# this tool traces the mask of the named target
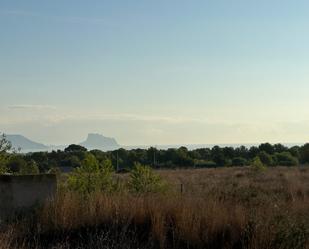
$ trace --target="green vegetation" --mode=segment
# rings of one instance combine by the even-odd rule
[[[35,161],[34,160],[30,160],[30,161],[22,165],[18,173],[18,174],[23,175],[39,174],[40,172],[38,167]]]
[[[130,174],[129,187],[130,190],[134,193],[161,193],[165,191],[167,187],[166,183],[162,180],[160,176],[153,171],[150,167],[141,165],[140,164],[136,164]]]
[[[281,144],[272,145],[268,143],[264,143],[258,146],[253,146],[249,148],[242,146],[236,148],[232,147],[223,147],[215,146],[212,148],[202,148],[193,150],[189,150],[185,147],[181,147],[177,149],[158,150],[152,147],[148,149],[135,149],[129,150],[121,149],[105,152],[98,150],[93,150],[89,151],[82,146],[73,144],[67,147],[64,151],[38,152],[23,154],[17,153],[12,149],[10,144],[3,135],[0,141],[0,173],[26,174],[52,172],[61,171],[62,168],[77,169],[76,174],[81,170],[87,171],[86,163],[92,158],[93,167],[102,169],[102,166],[108,164],[108,168],[127,172],[133,169],[136,164],[147,165],[155,169],[162,168],[168,169],[185,168],[202,168],[225,167],[249,166],[255,163],[258,157],[262,164],[268,167],[307,165],[309,164],[309,144],[289,148]],[[101,172],[97,175],[105,174]]]
[[[12,154],[14,155],[11,155],[6,165],[9,170],[10,173],[17,174],[25,175],[30,174],[39,174],[40,172],[36,162],[33,160],[26,161],[24,158],[16,154]]]
[[[4,134],[0,136],[0,175],[8,172],[8,168],[7,166],[8,160],[10,155],[9,152],[12,148],[11,143],[8,141],[7,140]]]
[[[87,154],[81,163],[81,166],[75,169],[68,179],[68,186],[70,190],[77,191],[84,194],[86,193],[88,194],[92,192],[103,191],[111,191],[113,187],[113,183],[112,174],[113,170],[111,162],[107,160],[102,163],[98,162],[94,155],[90,154]]]
[[[259,171],[263,171],[267,168],[266,167],[262,162],[260,158],[261,157],[257,157],[253,160],[252,164],[252,168],[256,171],[259,172]]]
[[[155,169],[162,168],[168,169],[183,168],[205,168],[222,167],[249,166],[253,164],[258,156],[262,164],[268,167],[307,165],[309,164],[309,144],[289,148],[281,144],[272,145],[268,143],[263,144],[249,148],[242,146],[236,148],[215,146],[212,148],[202,148],[193,150],[189,150],[185,147],[181,147],[177,149],[158,150],[152,147],[148,149],[135,149],[129,150],[121,149],[105,152],[98,150],[87,151],[87,149],[79,145],[70,145],[63,151],[41,152],[37,152],[25,154],[16,153],[7,153],[12,151],[10,145],[3,136],[0,145],[0,172],[6,172],[17,174],[22,168],[24,172],[37,172],[34,162],[41,173],[55,171],[56,168],[66,168],[77,169],[81,167],[85,169],[85,159],[93,156],[97,161],[93,164],[98,164],[98,169],[107,162],[112,169],[123,171],[130,171],[136,164],[147,165]],[[27,168],[33,168],[28,170]]]

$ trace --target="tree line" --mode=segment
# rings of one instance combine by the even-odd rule
[[[281,144],[275,144],[265,143],[248,148],[244,146],[236,147],[223,147],[215,146],[212,148],[202,148],[190,150],[185,147],[165,149],[165,150],[152,147],[147,149],[137,149],[127,150],[122,148],[120,149],[106,152],[99,150],[93,150],[89,151],[85,148],[79,145],[69,145],[66,149],[49,152],[36,152],[24,154],[12,151],[9,142],[5,143],[2,137],[0,144],[0,173],[6,171],[13,173],[28,173],[47,172],[64,167],[77,168],[81,167],[82,163],[88,155],[93,155],[99,163],[110,161],[113,168],[119,171],[128,171],[133,168],[135,164],[148,165],[154,168],[164,168],[168,169],[181,168],[199,168],[222,167],[244,166],[251,165],[256,159],[260,160],[262,164],[269,167],[282,166],[293,166],[309,164],[309,143],[302,146],[287,147]]]

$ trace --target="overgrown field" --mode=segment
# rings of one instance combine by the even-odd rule
[[[287,168],[283,167],[269,168],[263,171],[259,171],[246,167],[244,168],[228,168],[185,170],[168,170],[156,171],[167,181],[167,189],[163,192],[137,194],[120,189],[110,193],[94,192],[88,195],[83,195],[76,192],[61,189],[54,200],[48,202],[34,213],[26,218],[18,218],[3,229],[0,235],[0,249],[9,248],[20,249],[41,248],[53,249],[82,248],[180,248],[273,249],[309,249],[309,168]],[[119,182],[128,181],[129,175],[120,175]]]

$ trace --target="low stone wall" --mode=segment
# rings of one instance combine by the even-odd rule
[[[24,175],[18,176],[4,175],[0,176],[0,219],[3,219],[13,214],[18,211],[26,210],[36,205],[41,204],[48,199],[53,197],[56,192],[57,186],[57,180],[55,175],[47,175]]]

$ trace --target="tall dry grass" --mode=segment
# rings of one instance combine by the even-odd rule
[[[0,249],[9,248],[53,248],[57,249],[78,248],[191,248],[262,249],[309,249],[309,170],[283,168],[271,169],[262,173],[254,173],[245,167],[236,169],[224,169],[160,171],[161,175],[171,183],[170,193],[136,196],[125,193],[111,194],[95,193],[85,198],[71,192],[62,192],[57,195],[55,200],[47,202],[42,209],[38,210],[32,216],[11,224],[0,235]],[[185,190],[180,195],[179,186],[182,182]]]

